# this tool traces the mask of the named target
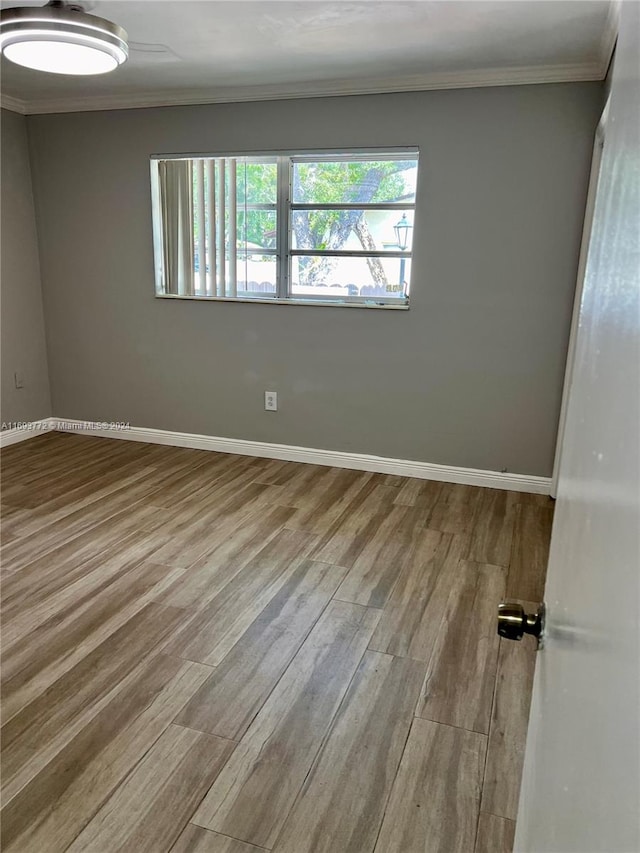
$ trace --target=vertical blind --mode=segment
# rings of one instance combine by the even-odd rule
[[[163,291],[172,295],[234,297],[237,293],[237,252],[226,249],[237,245],[237,158],[200,159],[190,160],[159,160],[157,166],[159,206],[161,210]]]
[[[163,255],[163,264],[166,292],[182,295],[192,294],[194,286],[192,261],[193,253],[193,198],[192,162],[185,160],[163,161],[158,163],[161,209],[164,226]]]

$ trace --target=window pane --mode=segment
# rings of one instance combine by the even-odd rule
[[[413,227],[413,212],[401,213],[397,210],[298,210],[292,212],[292,249],[370,251],[386,251],[411,250]]]
[[[238,208],[247,204],[277,204],[277,162],[266,162],[238,159],[237,164],[237,192]]]
[[[270,249],[275,250],[277,234],[276,229],[277,222],[276,217],[276,211],[254,210],[237,210],[237,240],[238,248],[245,248],[249,250]]]
[[[276,283],[276,256],[246,255],[239,250],[237,260],[237,297],[243,297],[266,298],[275,297],[277,292]]]
[[[332,298],[363,297],[375,301],[375,297],[381,297],[402,300],[408,292],[408,284],[410,277],[411,259],[385,258],[340,257],[294,256],[292,260],[292,280],[291,293],[292,297],[315,298]]]
[[[157,290],[158,294],[184,297],[271,298],[283,295],[284,282],[279,281],[287,263],[291,272],[287,295],[297,298],[339,301],[406,302],[411,257],[390,258],[401,250],[411,256],[417,157],[410,152],[395,160],[393,154],[311,156],[269,155],[159,159],[152,183],[154,239]],[[291,169],[295,201],[308,210],[289,210],[279,233],[279,215],[289,201],[281,165]],[[291,251],[305,253],[292,258]]]
[[[293,168],[293,203],[320,204],[330,204],[415,202],[418,162],[417,158],[402,160],[379,160],[295,162]]]

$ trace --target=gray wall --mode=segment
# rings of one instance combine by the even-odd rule
[[[133,425],[357,452],[489,469],[550,476],[593,136],[602,101],[602,84],[562,84],[29,117],[40,240],[54,412],[59,417],[131,421]],[[154,289],[148,158],[155,153],[386,146],[418,143],[422,153],[415,227],[411,310],[405,312],[359,309],[209,303],[154,299]],[[263,390],[279,391],[279,413],[263,412]]]
[[[37,420],[51,415],[51,409],[37,241],[26,126],[26,118],[2,109],[1,118],[1,184],[0,229],[1,241],[0,264],[1,351],[0,356],[1,419],[4,425],[10,426],[11,422]],[[22,375],[24,387],[19,390],[15,388],[14,377],[15,371]]]

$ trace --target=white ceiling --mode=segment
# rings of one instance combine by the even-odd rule
[[[50,75],[18,67],[2,59],[2,104],[27,113],[318,95],[551,81],[603,79],[615,37],[616,5],[605,0],[351,0],[128,0],[92,0],[81,4],[90,12],[112,20],[127,29],[131,48],[128,62],[112,74],[88,79]],[[43,0],[1,0],[1,8],[44,5]]]

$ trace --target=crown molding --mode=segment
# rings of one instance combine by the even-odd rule
[[[601,61],[570,65],[529,66],[506,69],[489,69],[451,73],[439,72],[391,78],[383,77],[358,81],[341,79],[329,81],[301,83],[294,85],[263,85],[247,87],[231,87],[207,90],[162,90],[145,93],[20,101],[11,98],[16,110],[29,114],[39,114],[96,111],[189,105],[296,99],[453,89],[569,82],[598,81],[604,79],[609,58],[605,63]]]
[[[4,109],[24,115],[28,113],[27,105],[23,100],[4,94],[0,93],[0,108]]]

